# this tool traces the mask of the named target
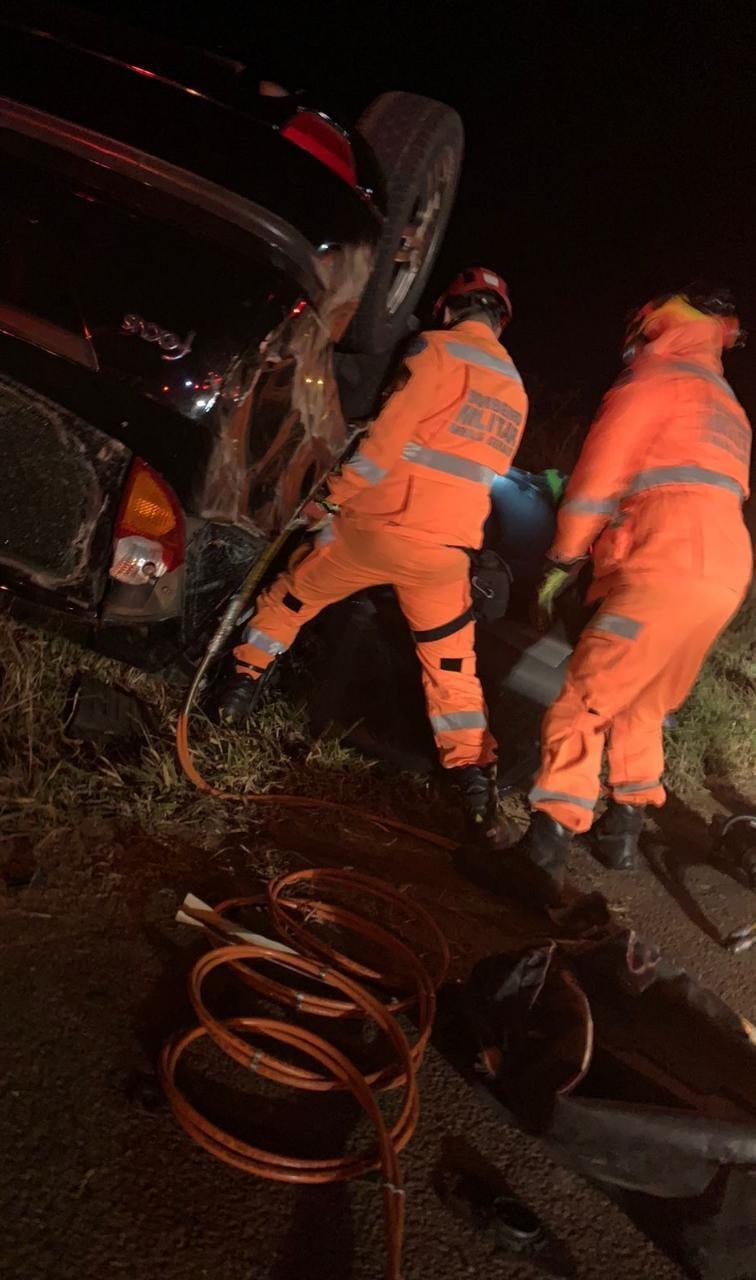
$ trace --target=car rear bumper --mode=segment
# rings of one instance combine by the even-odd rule
[[[70,602],[63,594],[19,577],[0,564],[0,606],[19,620],[62,634],[75,642],[146,671],[167,674],[189,671],[201,654],[228,599],[266,545],[265,540],[233,525],[191,519],[187,521],[187,563],[152,585],[133,587],[110,580],[101,608]]]
[[[153,622],[125,623],[102,626],[95,617],[64,608],[54,595],[26,587],[14,590],[0,582],[0,610],[19,623],[66,639],[73,643],[149,673],[159,674],[169,679],[189,673],[191,664],[185,666],[185,643],[181,618]]]
[[[37,590],[58,594],[67,610],[88,614],[95,613],[106,584],[112,528],[121,489],[132,455],[127,448],[52,401],[0,374],[0,568],[9,579],[25,580]]]

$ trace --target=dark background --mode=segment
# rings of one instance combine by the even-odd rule
[[[315,92],[325,108],[352,118],[378,93],[394,87],[436,96],[459,109],[467,131],[466,163],[458,203],[428,297],[451,272],[475,262],[498,268],[511,283],[516,316],[507,340],[528,381],[541,383],[549,394],[575,393],[579,411],[589,413],[617,369],[623,317],[634,304],[697,277],[732,285],[745,323],[756,327],[755,169],[756,119],[756,5],[731,3],[585,4],[459,0],[307,3],[300,9],[287,0],[247,3],[218,0],[132,0],[119,18],[178,40],[237,56],[266,78]],[[756,369],[753,346],[728,358],[727,372],[753,418],[756,414]],[[83,0],[84,5],[107,13],[109,3]]]

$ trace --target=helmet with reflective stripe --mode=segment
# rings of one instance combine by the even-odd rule
[[[501,328],[508,324],[512,316],[512,306],[506,281],[496,272],[490,269],[481,267],[470,267],[459,273],[437,300],[433,310],[434,319],[440,324],[447,306],[454,306],[455,310],[482,310],[488,307],[495,306],[501,318]],[[467,302],[469,307],[463,306]]]
[[[659,336],[662,331],[671,325],[700,320],[702,316],[717,318],[722,326],[722,348],[727,349],[744,345],[746,336],[735,313],[735,306],[729,288],[713,288],[694,284],[679,292],[661,295],[631,314],[628,320],[623,347],[623,358],[627,361],[632,360],[641,346]]]

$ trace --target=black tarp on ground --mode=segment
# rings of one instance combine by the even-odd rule
[[[698,985],[685,971],[664,960],[631,931],[616,931],[602,940],[487,958],[472,973],[459,1008],[478,1042],[490,1090],[523,1124],[540,1132],[556,1155],[609,1191],[652,1237],[704,1280],[746,1280],[756,1274],[756,1031],[715,995]]]

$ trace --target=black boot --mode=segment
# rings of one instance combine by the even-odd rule
[[[460,795],[468,835],[477,841],[479,834],[489,825],[495,805],[491,771],[477,765],[468,765],[449,770],[449,779]]]
[[[519,860],[525,886],[533,890],[535,898],[550,906],[559,905],[562,899],[567,856],[573,832],[542,811],[537,811],[534,815],[529,829],[513,851]]]
[[[470,765],[449,770],[450,780],[460,793],[465,820],[468,841],[487,849],[494,850],[510,847],[514,839],[510,823],[497,813],[497,794],[495,784],[495,768]]]
[[[461,873],[487,889],[506,897],[516,898],[537,909],[564,905],[562,895],[567,854],[572,833],[544,813],[537,811],[527,832],[515,843],[509,840],[506,846],[492,844],[486,838],[486,828],[481,824],[475,847],[469,845],[459,851],[456,862]]]
[[[631,870],[635,868],[639,839],[643,826],[646,806],[625,804],[611,800],[607,808],[592,830],[591,838],[597,858],[605,867],[615,870]]]
[[[217,700],[217,713],[220,724],[227,728],[242,728],[254,714],[259,704],[266,681],[264,677],[254,678],[245,675],[235,674],[228,679]]]

